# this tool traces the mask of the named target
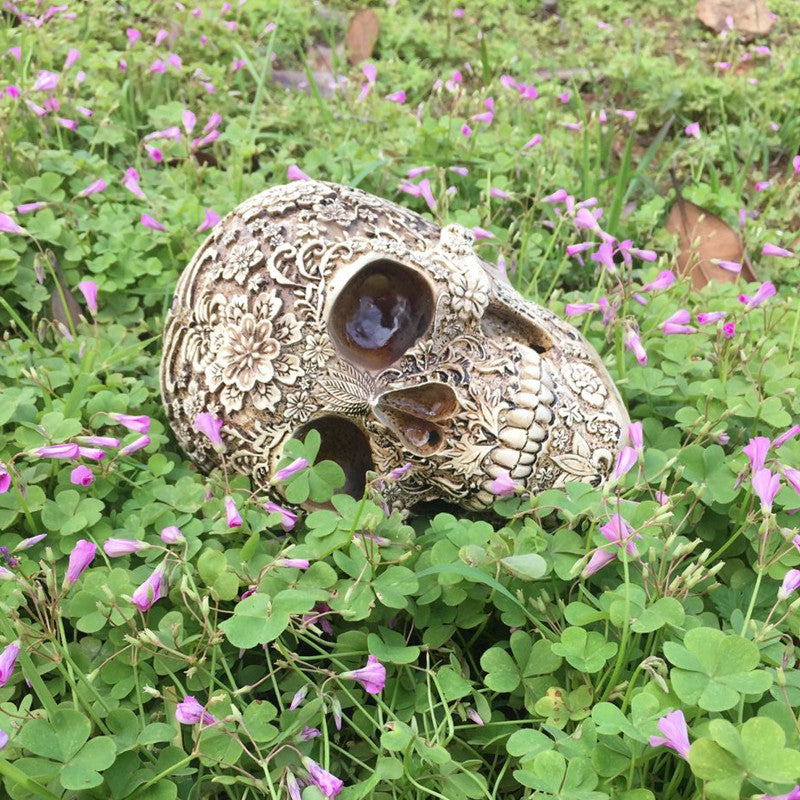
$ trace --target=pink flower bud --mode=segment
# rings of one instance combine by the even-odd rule
[[[92,315],[95,315],[98,309],[97,298],[99,287],[94,281],[84,280],[79,283],[77,287],[84,297],[88,307]]]
[[[145,542],[138,540],[121,539],[112,537],[106,540],[103,545],[103,549],[106,555],[110,557],[116,557],[133,554],[149,547]]]
[[[119,456],[126,456],[148,446],[152,442],[149,436],[145,435],[138,438],[129,444],[119,450]]]
[[[176,526],[168,526],[161,529],[160,537],[163,542],[167,544],[180,544],[186,541],[180,529]]]
[[[134,592],[131,598],[132,603],[137,606],[140,611],[145,612],[150,609],[155,602],[166,595],[168,587],[163,567],[158,567],[151,574]]]
[[[84,539],[80,539],[76,543],[71,552],[69,558],[67,570],[64,580],[64,589],[75,583],[84,570],[89,566],[94,558],[97,547],[94,543]]]
[[[512,497],[516,492],[517,487],[514,481],[512,480],[508,471],[503,471],[491,482],[491,490],[494,495],[498,497]]]
[[[231,496],[227,496],[224,501],[228,528],[235,528],[242,525],[242,519],[239,513],[234,500]]]
[[[299,168],[296,164],[293,164],[288,167],[287,172],[287,177],[290,181],[311,180],[311,178]]]
[[[192,725],[200,723],[204,725],[214,725],[217,721],[213,715],[206,711],[204,707],[192,696],[185,696],[183,700],[177,704],[175,717],[181,724]]]
[[[307,459],[301,457],[296,459],[286,466],[276,472],[271,481],[272,484],[283,482],[287,480],[294,475],[309,466],[309,463]]]
[[[79,465],[72,470],[70,474],[70,482],[75,485],[86,487],[92,484],[94,480],[94,475],[91,469],[84,465]]]

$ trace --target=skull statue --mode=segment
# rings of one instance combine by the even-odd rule
[[[442,229],[409,210],[356,189],[315,181],[302,181],[269,189],[243,203],[216,226],[181,276],[165,328],[160,380],[169,421],[188,456],[206,470],[219,462],[219,455],[193,425],[196,414],[209,411],[222,418],[227,467],[244,474],[279,501],[270,481],[287,441],[316,428],[322,439],[318,458],[335,460],[346,473],[345,493],[361,496],[368,470],[384,475],[406,463],[413,465],[400,481],[386,483],[391,501],[403,507],[438,498],[478,512],[492,506],[491,481],[505,471],[522,489],[534,493],[575,480],[597,485],[607,477],[627,434],[628,417],[620,396],[597,353],[572,326],[517,293],[497,268],[475,255],[472,232],[453,224]]]

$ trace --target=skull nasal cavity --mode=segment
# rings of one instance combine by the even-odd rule
[[[330,319],[330,328],[333,341],[340,353],[350,361],[369,369],[383,369],[401,357],[429,327],[433,314],[434,301],[430,286],[418,273],[411,269],[387,260],[378,260],[367,265],[349,280],[333,304]]]
[[[345,475],[345,483],[341,491],[354,497],[362,498],[366,484],[366,472],[374,468],[369,442],[364,431],[354,423],[343,417],[332,415],[312,420],[294,433],[294,439],[304,439],[309,430],[314,429],[320,433],[321,442],[316,461],[332,460],[341,467]]]

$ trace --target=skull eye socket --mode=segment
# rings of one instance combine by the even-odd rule
[[[340,353],[352,362],[368,369],[383,369],[401,357],[427,330],[433,317],[434,299],[430,286],[417,272],[397,263],[382,259],[368,264],[348,281],[333,304],[329,320],[332,339]]]
[[[294,433],[294,439],[303,439],[312,428],[320,433],[321,443],[316,461],[331,460],[339,464],[345,474],[345,483],[340,491],[357,498],[362,498],[366,485],[366,472],[374,469],[371,450],[366,434],[358,425],[343,417],[331,415],[311,420]]]

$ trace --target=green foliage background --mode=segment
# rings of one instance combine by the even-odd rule
[[[785,572],[800,563],[795,547],[797,493],[784,481],[771,514],[762,514],[741,449],[753,435],[773,438],[799,420],[800,261],[759,257],[766,241],[799,251],[796,235],[800,182],[790,163],[799,147],[800,12],[791,0],[771,3],[779,18],[768,41],[772,54],[739,61],[756,46],[705,32],[686,3],[566,3],[550,18],[524,2],[476,4],[460,19],[446,3],[376,5],[382,23],[373,92],[356,104],[363,76],[334,55],[334,71],[348,80],[330,94],[282,89],[272,70],[307,70],[306,47],[342,42],[340,18],[310,3],[249,2],[226,13],[204,2],[200,13],[135,1],[76,5],[74,22],[57,15],[39,27],[22,25],[9,9],[0,16],[0,53],[20,45],[21,62],[3,54],[0,87],[19,85],[23,98],[0,97],[1,206],[30,236],[0,234],[0,426],[0,460],[13,466],[13,487],[0,497],[0,532],[6,548],[45,531],[47,540],[18,554],[23,582],[0,583],[0,637],[23,645],[16,670],[0,692],[0,726],[11,738],[0,757],[3,791],[13,799],[81,797],[118,800],[283,797],[289,770],[304,777],[298,754],[309,755],[346,782],[340,798],[560,798],[564,800],[733,798],[788,792],[800,779],[796,609],[776,594]],[[291,163],[317,178],[351,184],[430,214],[423,201],[397,192],[409,168],[429,165],[438,219],[489,229],[479,251],[490,261],[503,256],[517,288],[562,313],[566,302],[608,295],[620,304],[612,325],[587,316],[581,328],[603,355],[646,439],[643,460],[620,484],[601,489],[580,485],[498,502],[493,522],[443,513],[406,519],[385,513],[378,497],[334,496],[332,508],[307,515],[288,538],[252,495],[246,476],[199,475],[176,447],[160,406],[157,372],[162,322],[178,275],[202,240],[204,208],[223,214],[266,186],[284,182]],[[749,210],[743,241],[760,279],[775,282],[779,295],[750,312],[736,298],[756,287],[712,285],[696,293],[683,280],[639,306],[631,293],[674,264],[675,241],[662,229],[672,195],[670,167],[690,198],[736,227],[739,208]],[[614,279],[565,256],[564,246],[581,238],[542,199],[562,186],[580,199],[598,196],[606,230],[660,253],[658,264],[637,263]],[[72,486],[69,465],[16,454],[90,433],[119,434],[104,413],[149,414],[151,443],[144,451],[98,463],[91,487]],[[68,336],[48,319],[55,278],[46,250],[56,256],[69,291],[88,278],[100,285],[100,312]],[[143,137],[179,122],[188,106],[203,127],[212,113],[222,114],[221,137],[195,156],[184,140],[166,143],[160,166],[147,157]],[[588,580],[578,578],[585,555],[606,542],[597,530],[618,507],[639,535],[639,560],[622,555]],[[68,593],[60,590],[68,555],[80,538],[101,544],[111,536],[142,540],[152,546],[138,555],[111,560],[101,554]],[[143,615],[129,601],[133,591],[166,556],[157,533],[166,525],[179,525],[187,541],[167,554],[170,594]],[[78,122],[74,132],[23,104],[40,69],[59,71],[72,46],[81,60],[59,79],[60,115]],[[712,324],[689,336],[665,336],[658,326],[677,309],[726,311],[738,330],[730,341]],[[661,716],[681,708],[691,729],[689,758],[649,744]],[[368,652],[388,666],[388,685],[378,697],[338,675],[363,665]],[[173,713],[185,694],[196,696],[222,722],[212,728],[180,727]],[[770,452],[769,468],[799,465],[800,437]],[[499,82],[503,73],[537,86],[539,99],[524,102]],[[624,347],[625,331],[636,325],[649,357],[643,368]],[[245,522],[230,531],[222,507],[226,494],[235,496]],[[120,181],[127,168],[137,168],[147,200],[135,198]],[[183,67],[152,75],[150,64],[179,52]],[[491,126],[470,121],[491,95],[497,106]],[[312,560],[307,572],[274,566],[285,556]],[[458,91],[432,87],[459,69],[464,76]],[[13,215],[14,206],[39,200],[49,205],[35,214]],[[84,199],[75,195],[99,178],[108,189]],[[141,213],[156,217],[167,232],[142,227]],[[398,88],[408,93],[405,106],[383,99]],[[682,134],[693,120],[702,126],[699,141]],[[143,40],[129,46],[126,27],[141,29]],[[511,202],[490,197],[491,186],[511,193]],[[306,687],[306,700],[290,711],[294,693]],[[318,727],[321,736],[304,741],[304,726]],[[308,786],[303,800],[319,800],[319,788]],[[316,486],[330,492],[326,465]],[[634,108],[633,123],[613,113]],[[522,148],[538,132],[543,144]]]

